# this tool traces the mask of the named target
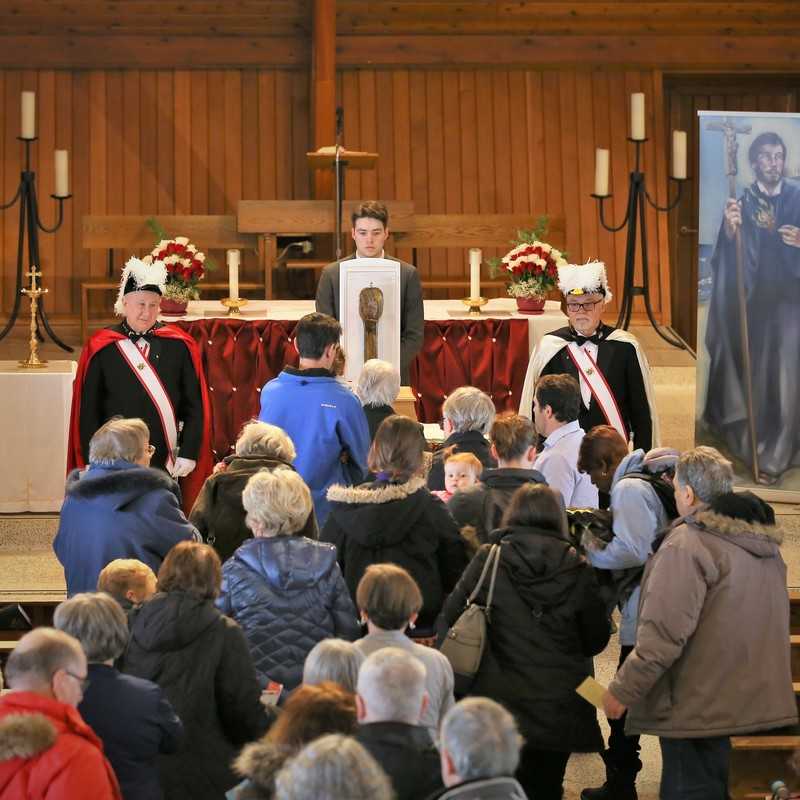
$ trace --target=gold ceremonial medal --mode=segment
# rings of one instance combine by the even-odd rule
[[[140,370],[144,370],[145,366],[144,363],[139,363],[136,367]]]
[[[592,368],[588,368],[587,370],[587,374],[590,375],[591,375],[595,372],[594,371]]]

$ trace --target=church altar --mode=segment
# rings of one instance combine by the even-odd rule
[[[411,381],[419,422],[438,422],[441,418],[441,406],[448,393],[463,385],[474,385],[490,394],[498,411],[517,410],[531,350],[544,334],[566,324],[558,302],[549,301],[543,314],[535,316],[519,315],[513,298],[490,299],[480,318],[468,317],[464,304],[453,300],[424,300],[425,324],[423,348],[411,366]],[[213,446],[216,457],[220,459],[229,453],[243,424],[259,414],[261,386],[278,374],[285,365],[298,363],[292,335],[296,320],[315,309],[313,301],[250,301],[240,316],[228,317],[219,301],[198,301],[190,303],[185,316],[178,318],[163,318],[187,331],[199,345],[211,395],[213,418]]]

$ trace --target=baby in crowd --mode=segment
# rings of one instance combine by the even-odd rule
[[[468,452],[456,452],[456,447],[450,447],[444,456],[444,475],[445,489],[431,492],[445,503],[455,494],[479,483],[481,474],[484,466],[475,454]]]

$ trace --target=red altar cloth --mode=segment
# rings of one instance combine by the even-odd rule
[[[528,321],[523,319],[487,319],[476,320],[426,321],[423,349],[411,366],[411,378],[418,418],[422,422],[438,422],[441,418],[441,406],[447,394],[464,385],[476,386],[490,394],[498,411],[517,410],[528,362]],[[258,416],[260,405],[260,388],[287,364],[297,365],[297,355],[291,338],[296,321],[256,320],[215,319],[172,322],[190,334],[199,345],[209,387],[212,407],[212,445],[218,460],[229,454],[243,423]]]

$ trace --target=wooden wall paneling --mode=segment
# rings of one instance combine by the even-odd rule
[[[225,142],[226,138],[225,93],[225,72],[218,70],[209,70],[208,75],[208,152],[209,156],[208,169],[208,180],[209,188],[207,213],[214,214],[222,214],[234,210],[226,208],[225,175],[224,169],[219,171],[218,166],[226,164]]]
[[[452,71],[445,71],[442,76],[442,140],[444,156],[444,172],[445,210],[447,214],[463,213],[463,182],[459,167],[462,162],[461,153],[461,122],[458,72]],[[463,265],[467,256],[466,251],[452,247],[445,252],[446,264],[442,274],[457,278],[462,276],[464,269]]]
[[[191,122],[187,131],[192,153],[190,174],[191,190],[191,214],[207,214],[210,208],[209,199],[209,120],[210,114],[208,72],[198,70],[190,72],[191,92],[191,101],[188,109]]]
[[[40,148],[40,165],[48,164],[50,180],[39,194],[47,194],[43,202],[45,210],[42,214],[45,225],[51,225],[55,222],[57,204],[50,196],[55,190],[54,149],[67,149],[73,159],[72,168],[74,172],[74,123],[79,106],[75,103],[74,88],[74,75],[60,70],[55,75],[55,106],[53,115],[55,120],[55,140],[50,150]],[[75,207],[74,198],[64,204],[63,224],[56,234],[40,234],[40,242],[43,236],[53,241],[55,251],[51,263],[51,274],[49,287],[56,297],[47,297],[47,311],[57,314],[68,313],[72,307],[71,276],[73,265],[70,255],[73,250],[73,240],[75,221]],[[74,195],[74,185],[71,190]]]
[[[479,126],[493,129],[495,161],[494,180],[495,201],[494,210],[499,213],[513,213],[512,181],[510,157],[511,151],[509,87],[507,70],[497,70],[490,73],[492,81],[492,103],[489,107],[489,118],[480,120]]]
[[[275,76],[274,71],[262,70],[258,74],[258,128],[257,132],[259,148],[258,164],[259,168],[259,198],[264,199],[277,199],[277,193],[277,133],[275,123]]]
[[[445,154],[443,135],[444,118],[443,111],[443,87],[441,71],[426,71],[425,81],[427,176],[428,209],[430,213],[443,213],[446,209],[446,189],[445,184],[446,166],[445,159],[450,157]],[[438,275],[446,274],[448,257],[447,251],[438,249],[428,251],[429,264],[428,275],[432,277]]]
[[[343,143],[346,148],[353,150],[363,150],[360,138],[360,125],[359,102],[358,72],[351,70],[341,74],[340,105],[343,110]],[[360,170],[347,170],[345,174],[345,186],[344,197],[348,199],[362,199],[362,178]]]
[[[560,128],[561,146],[561,157],[560,164],[563,193],[563,212],[566,223],[566,246],[573,262],[581,263],[586,259],[582,247],[581,230],[580,201],[578,195],[579,188],[578,157],[578,133],[576,125],[575,73],[565,71],[558,74],[559,103],[561,122]]]
[[[387,114],[391,111],[394,158],[394,197],[399,200],[411,200],[413,196],[412,187],[412,172],[410,102],[409,71],[401,69],[392,72],[392,85],[391,106],[386,108]],[[413,259],[413,250],[399,247],[396,251],[398,257],[410,263]]]
[[[106,82],[106,105],[107,123],[106,134],[107,166],[105,183],[106,199],[106,213],[113,214],[128,213],[125,204],[124,164],[125,155],[124,136],[125,119],[123,85],[123,72],[114,70],[107,73]],[[125,254],[114,251],[114,268],[119,269]]]
[[[3,76],[4,91],[2,108],[4,112],[2,125],[3,137],[3,187],[2,198],[4,204],[10,201],[19,184],[21,142],[16,138],[20,133],[20,93],[22,89],[21,75],[20,71],[6,71]],[[10,311],[14,301],[16,274],[17,231],[19,210],[16,206],[2,213],[3,231],[3,240],[0,244],[2,255],[3,290],[2,294],[4,310]],[[34,85],[26,88],[35,89]]]
[[[293,160],[293,168],[292,199],[307,199],[311,197],[312,183],[311,171],[308,166],[306,153],[312,149],[311,121],[309,100],[310,96],[309,86],[306,74],[300,71],[292,71],[288,74],[291,79],[292,87],[292,103],[290,109],[292,125]]]
[[[142,119],[140,112],[140,72],[136,70],[124,70],[122,74],[123,97],[122,116],[119,123],[123,146],[122,172],[123,210],[125,214],[139,214],[142,208],[140,182],[141,157]]]
[[[91,169],[85,169],[89,179],[89,193],[88,212],[92,214],[105,214],[107,210],[107,189],[106,185],[108,160],[107,130],[108,124],[107,107],[107,74],[102,71],[91,71],[89,75],[89,148],[87,164],[91,164]],[[107,254],[99,251],[92,251],[87,254],[89,270],[87,275],[82,269],[79,273],[82,278],[102,279],[107,277]],[[89,297],[89,311],[96,313],[102,301],[101,296]],[[75,160],[72,166],[73,176],[81,169],[81,165]]]
[[[45,225],[52,225],[54,221],[53,212],[55,203],[50,197],[54,189],[54,168],[53,157],[56,141],[57,110],[56,93],[56,76],[53,71],[23,72],[23,85],[35,85],[37,94],[36,133],[39,139],[31,147],[36,159],[31,166],[36,173],[36,190],[40,217]],[[44,299],[44,306],[49,315],[56,313],[59,305],[58,288],[55,279],[54,261],[56,250],[56,237],[62,238],[67,219],[56,234],[39,232],[39,268],[42,273],[42,285],[49,289],[48,294]],[[69,124],[69,117],[59,121],[65,126]],[[28,301],[25,297],[22,305],[24,310]],[[24,285],[28,284],[29,279],[24,279]],[[70,114],[69,105],[65,111]],[[72,98],[68,94],[67,103]],[[66,212],[69,204],[65,203]]]
[[[283,72],[277,72],[276,77],[274,114],[272,123],[276,130],[276,147],[275,145],[277,182],[276,189],[276,199],[291,199],[293,182],[293,166],[291,156],[292,150],[291,103],[291,89],[290,76]]]
[[[66,285],[59,293],[65,302],[58,310],[62,313],[70,313],[80,305],[80,279],[89,273],[89,254],[81,247],[81,225],[83,216],[89,213],[91,199],[90,176],[91,171],[88,167],[91,163],[90,97],[91,79],[90,73],[81,70],[72,75],[73,116],[71,130],[71,143],[69,147],[70,168],[69,174],[72,197],[68,202],[71,226],[71,248],[68,254],[61,251],[56,263],[56,277]],[[57,144],[60,150],[64,145],[58,131]]]
[[[605,203],[605,218],[611,225],[619,225],[626,214],[629,183],[629,175],[633,168],[633,145],[626,140],[629,135],[630,103],[629,96],[626,90],[624,73],[614,73],[609,76],[611,170],[610,187],[613,197]],[[612,264],[607,264],[609,282],[614,296],[609,307],[609,316],[616,314],[619,308],[624,271],[626,233],[625,229],[614,234],[616,258]]]
[[[155,208],[157,215],[175,214],[176,192],[175,179],[177,155],[175,145],[175,74],[162,69],[156,73],[156,117],[153,123],[156,129],[157,145],[156,170],[156,189]]]
[[[562,151],[561,118],[559,92],[559,75],[554,72],[544,72],[542,76],[542,89],[540,113],[544,129],[544,166],[546,178],[546,196],[541,207],[549,214],[564,217],[564,209],[561,165]]]
[[[496,207],[497,200],[495,182],[495,144],[493,120],[485,118],[491,115],[493,106],[491,73],[483,71],[476,71],[475,77],[476,87],[476,102],[477,114],[476,123],[479,127],[480,133],[479,137],[480,147],[478,158],[478,186],[479,208],[480,212],[491,213]]]
[[[152,70],[144,70],[140,73],[139,90],[139,110],[141,122],[140,131],[139,166],[140,204],[140,213],[157,215],[158,211],[157,187],[158,183],[158,118],[157,73]]]
[[[480,210],[479,181],[479,159],[483,157],[482,147],[479,146],[486,123],[479,112],[477,105],[475,70],[463,70],[458,72],[458,94],[459,118],[452,123],[459,136],[460,162],[450,161],[458,170],[453,170],[461,185],[461,212],[467,214],[478,214]],[[468,259],[467,252],[463,251],[462,260],[459,264],[459,272],[455,272],[454,276],[466,274]],[[489,247],[483,251],[484,260],[492,256],[493,251]],[[489,278],[488,273],[482,273],[482,281]]]
[[[377,169],[377,197],[387,199],[396,197],[395,153],[395,144],[393,110],[393,77],[391,72],[383,70],[375,72],[376,110],[375,108],[376,128],[375,148],[380,142],[379,159]]]
[[[259,199],[259,174],[260,170],[259,155],[259,120],[258,73],[253,70],[247,70],[242,72],[242,100],[241,104],[242,116],[242,139],[241,158],[242,190],[241,199]]]
[[[528,165],[529,155],[527,147],[527,130],[528,120],[525,112],[526,92],[525,73],[520,70],[514,70],[509,73],[509,113],[508,122],[510,138],[510,148],[509,153],[510,159],[512,212],[517,213],[525,213],[531,209],[528,190],[528,178],[529,172]]]
[[[548,187],[548,174],[545,168],[545,119],[543,111],[543,103],[542,72],[527,70],[525,74],[525,100],[528,166],[528,207],[535,212],[547,209]]]
[[[647,181],[647,188],[652,198],[656,196],[657,182],[657,162],[664,143],[663,131],[658,130],[656,122],[652,72],[639,72],[639,89],[645,93],[645,106],[647,140],[643,148],[644,158],[644,169]],[[659,262],[659,228],[658,213],[646,201],[645,210],[647,231],[650,295],[651,307],[657,315],[660,309]],[[643,298],[639,298],[638,312],[645,313],[645,308]]]
[[[575,189],[579,208],[579,219],[581,242],[581,261],[593,258],[604,260],[607,254],[601,251],[598,231],[599,223],[596,202],[592,196],[594,180],[594,140],[593,120],[596,109],[592,94],[592,75],[584,70],[575,74],[575,99],[576,105],[575,126],[577,141],[577,152],[576,165],[578,173]]]
[[[591,87],[593,107],[592,119],[594,148],[610,149],[612,139],[609,88],[609,77],[607,72],[596,70],[591,74]],[[591,198],[597,233],[598,250],[607,266],[610,273],[616,263],[617,255],[616,237],[601,225],[599,219],[599,201]],[[594,184],[593,175],[595,164],[595,152],[592,151],[589,162],[592,170],[591,191],[594,192]],[[605,212],[610,211],[614,206],[607,200],[605,204]]]
[[[195,98],[193,72],[178,70],[173,75],[173,118],[172,151],[174,155],[174,214],[186,215],[193,211],[193,182],[192,178],[194,169],[200,162],[195,152],[194,133],[196,127],[195,118],[199,113],[193,102]]]
[[[242,197],[242,153],[243,149],[242,104],[242,79],[240,70],[229,70],[224,73],[224,120],[222,124],[224,135],[224,164],[225,168],[224,181],[224,213],[235,213],[238,202]]]
[[[379,151],[377,140],[377,123],[376,118],[379,113],[378,103],[376,95],[375,72],[371,70],[362,70],[357,73],[358,83],[358,108],[353,110],[358,115],[359,131],[359,149],[368,152],[379,152],[379,159],[376,169],[369,169],[361,171],[361,192],[364,199],[373,199],[378,197],[378,190],[377,169],[380,169],[380,159],[383,155]]]
[[[651,195],[657,198],[658,205],[662,207],[667,206],[675,189],[667,177],[672,170],[672,129],[667,128],[666,119],[663,77],[660,71],[655,71],[652,76],[653,88],[654,130],[657,136],[656,157],[654,176],[656,180]],[[658,314],[661,324],[671,325],[670,280],[670,269],[671,257],[668,213],[657,212],[657,257],[656,266],[651,275],[652,284],[658,287]]]
[[[411,167],[411,189],[416,213],[427,213],[431,211],[428,190],[429,182],[428,167],[427,132],[426,76],[424,70],[411,70],[409,74],[409,104]],[[417,250],[415,263],[424,279],[431,276],[430,251]]]

